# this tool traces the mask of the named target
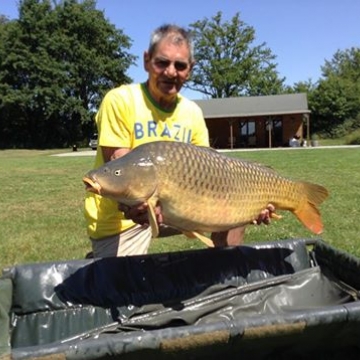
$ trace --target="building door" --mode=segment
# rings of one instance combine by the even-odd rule
[[[269,147],[280,147],[284,145],[283,136],[283,122],[282,117],[269,117],[265,122],[266,146]]]
[[[239,123],[240,135],[240,139],[239,146],[244,148],[251,147],[257,147],[256,128],[255,121],[251,120],[247,120],[249,121],[242,121]]]

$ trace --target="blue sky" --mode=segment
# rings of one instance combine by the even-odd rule
[[[154,28],[164,23],[170,22],[185,26],[193,22],[214,16],[219,11],[223,12],[223,20],[229,20],[239,11],[241,20],[254,28],[256,33],[256,43],[265,42],[276,56],[277,69],[281,77],[286,77],[286,84],[291,85],[299,81],[305,81],[310,79],[315,83],[321,76],[321,67],[327,60],[331,60],[337,50],[343,50],[353,47],[360,47],[360,1],[356,0],[188,0],[175,1],[155,0],[149,1],[145,0],[97,0],[97,9],[105,11],[105,17],[118,28],[122,29],[134,41],[130,52],[139,57],[137,67],[131,67],[128,74],[134,81],[139,82],[146,79],[146,74],[142,66],[143,51],[147,48],[150,34]],[[17,6],[18,0],[0,0],[0,13],[12,19],[18,16]],[[204,97],[200,93],[184,90],[183,94],[193,99],[198,99]]]

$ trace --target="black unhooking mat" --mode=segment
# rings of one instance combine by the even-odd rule
[[[0,359],[169,359],[215,359],[219,358],[284,359],[360,359],[360,303],[358,299],[360,284],[360,263],[358,259],[327,245],[321,240],[295,239],[239,247],[178,252],[119,258],[112,258],[20,265],[4,270],[0,283]]]

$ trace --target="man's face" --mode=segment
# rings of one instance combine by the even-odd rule
[[[144,57],[145,70],[149,73],[149,91],[156,101],[173,101],[176,96],[187,79],[189,78],[192,66],[189,59],[190,58],[189,49],[185,42],[176,43],[169,36],[160,41],[151,57],[146,51]]]

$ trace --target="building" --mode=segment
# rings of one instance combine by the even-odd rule
[[[308,108],[307,97],[303,92],[298,94],[290,94],[266,96],[225,98],[202,100],[194,100],[203,110],[206,123],[209,130],[209,134],[211,146],[215,148],[248,148],[277,147],[288,146],[290,138],[297,135],[302,143],[305,139],[309,144],[309,116],[310,112]]]

